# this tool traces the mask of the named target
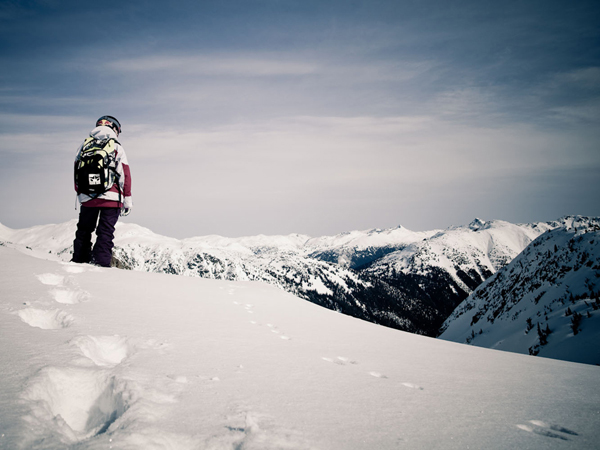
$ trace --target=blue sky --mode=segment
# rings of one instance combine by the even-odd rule
[[[65,221],[76,217],[71,169],[74,153],[101,114],[115,115],[123,125],[122,139],[133,173],[134,210],[128,220],[173,237],[217,234],[228,236],[299,233],[315,236],[352,230],[402,225],[417,231],[467,223],[476,217],[521,222],[551,220],[567,214],[600,215],[600,3],[592,1],[313,1],[273,0],[213,1],[134,1],[111,5],[77,1],[4,1],[0,3],[0,181],[4,195],[0,199],[0,223],[13,228]]]

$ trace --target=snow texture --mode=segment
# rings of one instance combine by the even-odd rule
[[[369,323],[322,308],[264,283],[216,280],[101,268],[36,258],[5,243],[0,248],[0,448],[13,449],[265,449],[541,449],[597,449],[600,420],[598,415],[600,371],[598,367],[491,350],[415,335]]]

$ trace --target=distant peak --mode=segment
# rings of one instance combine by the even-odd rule
[[[480,229],[485,226],[486,222],[478,218],[476,218],[469,224],[469,228],[474,231],[478,231]]]

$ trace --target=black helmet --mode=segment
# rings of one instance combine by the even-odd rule
[[[102,126],[100,125],[110,126],[117,134],[118,136],[121,132],[121,126],[118,120],[112,116],[106,115],[99,118],[96,123],[96,126]],[[109,122],[109,124],[104,123],[104,121]]]

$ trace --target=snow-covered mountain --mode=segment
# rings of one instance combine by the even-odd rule
[[[538,238],[510,263],[498,271],[463,301],[443,324],[441,338],[478,346],[594,364],[600,364],[600,253],[600,221],[596,219],[576,218],[564,226],[549,231]]]
[[[441,231],[439,230],[420,232],[414,232],[400,226],[392,229],[374,229],[363,231],[355,231],[344,233],[334,236],[328,236],[311,239],[307,241],[305,246],[311,257],[325,261],[331,262],[341,266],[359,270],[386,255],[400,250],[413,243],[427,239]]]
[[[394,292],[394,296],[401,299],[404,307],[404,315],[427,334],[435,336],[443,322],[459,303],[487,278],[508,263],[524,249],[531,241],[544,232],[570,219],[566,218],[554,224],[542,223],[517,225],[498,220],[486,222],[477,219],[467,226],[453,227],[434,234],[428,238],[413,242],[402,249],[384,256],[365,269],[363,273],[386,284]]]
[[[467,346],[390,329],[321,308],[264,283],[217,280],[102,268],[58,261],[55,255],[61,245],[57,236],[44,250],[7,243],[0,245],[0,449],[157,450],[259,450],[468,449],[597,449],[600,420],[598,415],[600,372],[597,367]],[[48,226],[16,234],[41,243]],[[122,231],[144,232],[136,227],[120,227]]]
[[[231,238],[208,236],[179,240],[158,235],[145,228],[132,224],[118,223],[114,253],[122,266],[130,269],[236,281],[264,281],[322,306],[376,323],[412,332],[434,336],[446,318],[481,282],[510,261],[534,239],[547,230],[564,224],[574,218],[565,218],[553,223],[515,225],[501,221],[484,222],[478,219],[469,225],[425,232],[414,232],[402,227],[384,230],[376,229],[315,238],[299,235]],[[12,242],[56,255],[65,261],[69,259],[75,227],[75,220],[64,224],[34,227],[22,230],[13,230],[0,226],[0,240]]]

